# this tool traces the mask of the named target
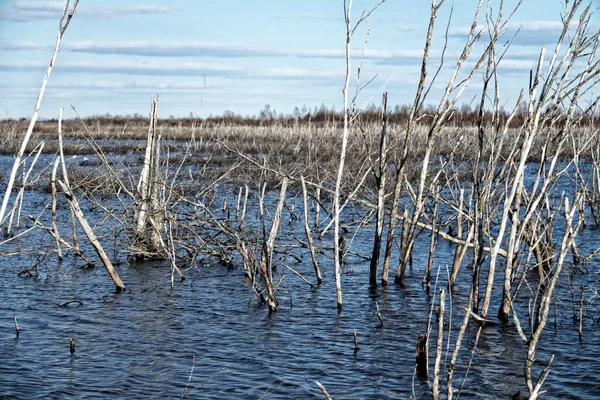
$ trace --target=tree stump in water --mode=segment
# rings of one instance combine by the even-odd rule
[[[523,398],[521,392],[522,391],[518,391],[513,395],[512,400],[523,400]]]
[[[416,355],[417,375],[421,378],[427,378],[428,374],[427,361],[427,335],[423,334],[420,334],[417,341],[416,350]]]

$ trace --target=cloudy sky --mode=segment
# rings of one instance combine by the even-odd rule
[[[161,117],[220,114],[227,110],[244,115],[258,114],[267,103],[279,112],[291,113],[294,107],[326,105],[341,110],[345,67],[344,62],[345,29],[343,19],[343,0],[212,0],[129,0],[81,0],[75,16],[64,37],[42,106],[41,117],[56,118],[59,107],[64,107],[66,118],[73,117],[72,105],[83,115],[148,113],[151,95],[160,96],[159,112]],[[361,93],[358,104],[379,103],[382,90],[388,90],[391,105],[410,103],[416,87],[431,4],[429,0],[387,0],[356,33],[353,39],[353,67],[354,73],[368,34],[360,84],[373,80]],[[29,117],[32,113],[43,77],[51,56],[63,3],[51,1],[0,1],[0,118]],[[500,68],[501,95],[507,107],[511,107],[519,90],[527,85],[529,73],[542,46],[552,49],[561,29],[562,0],[525,0],[507,27],[507,38],[521,29]],[[447,52],[438,83],[433,86],[430,102],[435,102],[462,48],[477,5],[477,0],[455,0],[448,36]],[[444,46],[444,34],[453,3],[447,0],[440,11],[432,47],[431,78]],[[376,0],[355,0],[352,12],[353,19],[376,4]],[[462,97],[463,102],[471,102],[481,84],[479,74]],[[506,0],[504,14],[508,14],[517,1]],[[495,16],[499,0],[486,1]],[[487,22],[485,8],[478,22],[482,26]],[[466,66],[472,66],[477,56],[476,51]]]

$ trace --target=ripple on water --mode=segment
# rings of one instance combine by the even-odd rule
[[[49,263],[43,267],[40,279],[15,278],[26,262],[23,258],[0,262],[0,398],[171,398],[181,396],[189,382],[189,388],[201,386],[191,397],[212,399],[235,398],[301,399],[322,396],[314,381],[322,382],[334,398],[347,399],[406,398],[414,392],[420,398],[429,394],[428,382],[413,378],[416,339],[427,330],[430,303],[435,292],[428,296],[421,288],[423,260],[416,257],[413,269],[407,271],[406,287],[367,289],[368,262],[352,260],[353,273],[343,275],[344,311],[338,316],[330,262],[323,262],[324,283],[319,287],[311,288],[290,273],[283,282],[279,293],[280,309],[270,316],[244,281],[240,270],[217,266],[189,270],[185,281],[170,291],[167,266],[154,263],[118,268],[129,290],[116,296],[103,268],[83,271],[66,259],[59,267]],[[600,363],[596,353],[600,347],[600,332],[590,323],[585,327],[583,344],[579,344],[576,329],[566,323],[556,331],[548,325],[540,343],[537,372],[553,353],[556,357],[545,386],[547,397],[591,399],[600,397],[600,385],[596,376]],[[461,398],[507,398],[519,390],[526,392],[522,371],[526,348],[512,325],[486,328],[482,334]],[[470,271],[465,268],[461,273],[453,304],[452,347],[463,315],[462,305],[469,290],[461,282],[468,282]],[[464,340],[455,374],[455,389],[459,388],[470,358],[477,327],[471,326]],[[454,247],[440,244],[440,266],[453,257]],[[372,240],[359,235],[353,243],[366,253]],[[293,266],[307,277],[313,279],[312,264],[304,263]],[[21,331],[20,339],[14,340],[13,315],[17,315]],[[353,333],[356,329],[361,350],[354,354]],[[71,300],[80,300],[84,305],[73,307],[58,307]],[[69,354],[69,340],[72,336],[76,341],[76,353]],[[376,316],[376,301],[384,318],[383,326]]]

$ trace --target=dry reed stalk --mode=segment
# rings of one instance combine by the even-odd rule
[[[40,89],[33,114],[26,133],[19,150],[15,158],[5,193],[0,210],[0,225],[4,223],[6,209],[11,195],[17,172],[36,123],[39,113],[47,84],[59,50],[62,38],[76,10],[79,0],[75,0],[72,7],[69,10],[69,1],[65,1],[59,25],[58,33],[52,57]]]
[[[28,234],[35,229],[35,226],[32,226],[14,235],[7,238],[0,242],[0,248],[5,245],[12,242],[16,242],[18,239],[23,238]],[[23,254],[23,250],[18,250],[18,251],[7,253],[0,252],[0,256],[6,256],[19,254]],[[37,217],[38,218],[28,217],[30,219],[37,220],[41,219],[45,212],[48,206],[46,205]]]
[[[316,255],[315,249],[313,243],[312,235],[311,230],[309,224],[308,211],[308,195],[304,178],[305,177],[301,176],[301,180],[303,192],[304,210],[304,225],[308,244],[312,262],[315,270],[315,274],[317,279],[317,283],[320,284],[322,283],[322,279],[321,274],[317,260]]]
[[[175,272],[179,275],[182,282],[185,278],[183,274],[176,264],[176,253],[172,234],[172,230],[169,225],[170,230],[167,236],[168,243],[165,243],[162,237],[163,236],[159,234],[157,235],[158,245],[157,249],[161,250],[164,255],[165,253],[168,259],[169,259],[172,273],[172,287],[173,285],[173,272]],[[149,218],[148,221],[151,226],[151,229],[158,231],[161,229],[156,223],[153,218]],[[163,224],[164,230],[168,227]]]

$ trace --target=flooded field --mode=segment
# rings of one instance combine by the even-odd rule
[[[101,265],[91,269],[71,252],[59,263],[55,255],[24,254],[0,257],[0,397],[5,398],[171,398],[183,396],[191,398],[323,398],[315,380],[323,384],[334,399],[430,397],[428,380],[415,376],[415,347],[419,334],[426,333],[431,318],[431,338],[437,328],[435,313],[429,314],[438,305],[438,289],[446,287],[456,245],[442,239],[436,247],[431,293],[422,288],[423,272],[428,259],[429,233],[421,234],[415,245],[412,267],[407,270],[403,286],[368,287],[369,261],[349,254],[342,268],[343,312],[337,314],[332,259],[320,256],[323,284],[310,286],[280,264],[284,263],[315,283],[313,267],[305,250],[294,250],[301,258],[282,255],[273,263],[279,306],[271,315],[255,294],[238,260],[226,265],[203,262],[179,264],[187,279],[170,287],[169,261],[149,261],[129,264],[121,241],[111,239],[120,227],[113,222],[105,222],[96,229],[127,288],[125,292],[114,294],[114,286]],[[596,399],[600,394],[600,385],[595,375],[600,368],[597,351],[600,347],[597,300],[590,293],[598,287],[597,263],[589,263],[587,269],[568,267],[560,278],[557,301],[540,342],[535,368],[541,369],[552,355],[556,356],[544,386],[547,398]],[[456,364],[455,389],[465,398],[508,398],[518,390],[527,391],[522,374],[528,347],[519,337],[512,322],[482,328],[477,348],[472,352],[479,326],[471,321]],[[452,350],[464,312],[472,271],[462,267],[447,314],[444,344]],[[52,247],[51,237],[37,229],[22,238],[3,247],[4,253],[16,250],[44,252],[39,246]],[[374,227],[366,226],[346,234],[352,238],[351,252],[369,255]],[[293,245],[303,226],[295,220],[290,225],[290,207],[282,213],[281,245]],[[37,215],[49,199],[49,194],[35,189],[28,194],[22,215]],[[598,244],[596,227],[583,229],[578,237],[581,255],[593,251]],[[581,341],[573,314],[579,302],[579,286],[586,285],[586,310]],[[236,189],[217,190],[215,204],[221,205],[222,196],[234,205]],[[248,226],[257,225],[258,202],[250,196]],[[94,226],[102,214],[100,209],[85,207]],[[68,209],[60,211],[61,229],[69,230]],[[320,247],[330,247],[331,233],[315,243]],[[527,316],[527,303],[519,303],[519,315]],[[19,273],[38,264],[33,276]],[[353,334],[356,330],[360,350],[354,351]],[[13,316],[17,317],[20,333],[16,340]],[[301,196],[289,202],[301,210]],[[69,351],[69,338],[75,339],[75,353]],[[433,344],[430,348],[430,369],[436,352]],[[467,379],[462,388],[462,379],[473,356]],[[450,360],[448,354],[442,358],[443,371]],[[495,295],[492,309],[498,308],[499,298]],[[397,266],[398,256],[395,249],[392,265]],[[104,204],[116,206],[110,197]],[[273,209],[274,196],[266,207]]]
[[[454,6],[432,1],[422,50],[366,50],[371,16],[384,0],[354,17],[351,1],[344,1],[345,51],[260,48],[176,43],[177,57],[193,52],[245,57],[236,67],[190,62],[169,66],[159,53],[137,53],[143,45],[106,47],[92,63],[65,63],[69,84],[61,86],[60,103],[73,99],[72,114],[57,105],[57,119],[40,121],[42,102],[59,51],[71,48],[62,40],[79,3],[65,1],[53,52],[30,119],[10,104],[30,95],[30,79],[14,80],[0,129],[0,399],[127,398],[286,399],[459,399],[600,399],[600,239],[600,98],[594,89],[600,81],[599,43],[592,2],[566,1],[557,21],[524,21],[530,47],[509,55],[521,25],[514,11],[479,1],[470,23],[452,24]],[[239,108],[285,92],[286,103],[303,99],[290,88],[313,89],[327,102],[324,90],[343,76],[332,70],[305,69],[316,58],[332,59],[331,68],[345,67],[341,110],[303,107],[286,116],[266,105],[259,115],[242,117],[231,110],[205,119],[190,111],[189,118],[159,116],[158,95],[151,98],[149,113],[122,116],[78,115],[77,74],[85,73],[86,99],[104,99],[121,114],[135,109],[126,93],[181,89],[182,100],[203,104],[205,87],[210,108],[227,81],[213,81],[214,73],[245,82],[216,103]],[[140,74],[139,83],[92,80],[93,73]],[[12,60],[8,70],[36,71],[33,56],[24,61]],[[5,49],[28,50],[47,48],[37,38]],[[270,58],[269,67],[254,70],[247,56],[259,55]],[[388,65],[391,75],[360,74],[365,67]],[[136,55],[132,64],[108,60],[120,52]],[[7,15],[20,8],[36,11],[48,4],[13,4]],[[204,77],[204,85],[187,88],[184,76]],[[257,78],[265,79],[256,97],[246,84]],[[167,110],[186,108],[167,93]],[[301,65],[288,68],[272,61],[281,56]],[[149,14],[148,7],[130,7],[126,14]],[[36,31],[51,14],[36,13]],[[173,50],[169,45],[154,43],[164,56]],[[104,48],[84,41],[74,48]],[[283,79],[302,79],[288,89]],[[141,77],[156,74],[158,86]],[[357,44],[364,46],[358,62]],[[177,73],[177,81],[162,77]]]

